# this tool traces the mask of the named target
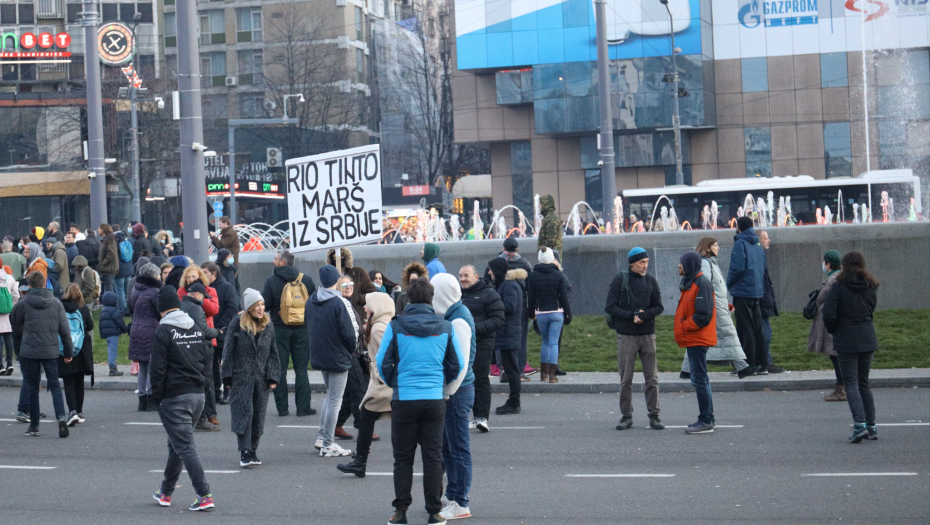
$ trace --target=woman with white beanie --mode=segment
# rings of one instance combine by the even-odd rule
[[[249,288],[243,294],[243,313],[229,324],[225,341],[222,362],[223,383],[230,392],[231,429],[237,435],[240,454],[240,466],[244,468],[262,464],[255,453],[263,430],[270,391],[276,388],[280,370],[279,357],[275,343],[275,332],[269,316],[265,311],[265,303],[259,291]]]
[[[529,317],[536,320],[542,338],[540,380],[557,383],[557,369],[559,349],[559,339],[563,325],[568,325],[571,321],[571,313],[568,295],[568,281],[557,262],[553,250],[543,246],[538,253],[538,263],[534,268],[526,282],[527,304]]]

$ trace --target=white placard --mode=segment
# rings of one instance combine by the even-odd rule
[[[291,234],[291,252],[296,253],[380,240],[382,230],[382,207],[380,149],[378,144],[361,147],[294,159],[286,161],[288,215]]]

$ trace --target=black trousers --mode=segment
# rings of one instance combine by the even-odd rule
[[[473,407],[473,413],[475,418],[481,418],[488,419],[489,415],[491,402],[490,367],[491,361],[494,355],[494,351],[482,350],[477,350],[473,366],[473,370],[475,377],[475,399]]]
[[[211,359],[207,364],[207,369],[204,375],[205,379],[204,386],[205,404],[201,418],[205,419],[217,416],[216,405],[216,400],[214,396],[214,375],[213,371],[214,361]]]
[[[502,365],[508,379],[509,390],[510,390],[508,401],[511,405],[520,405],[520,396],[522,383],[521,376],[522,371],[519,367],[518,360],[518,356],[520,349],[500,349]]]
[[[750,366],[758,366],[765,368],[767,364],[765,339],[762,327],[762,315],[758,299],[739,297],[734,297],[733,302],[735,311],[737,335],[746,356],[746,360]]]
[[[441,498],[443,490],[443,482],[442,450],[446,403],[442,400],[426,400],[400,401],[394,400],[392,404],[392,424],[391,429],[394,460],[393,477],[395,492],[394,507],[398,509],[408,509],[412,503],[413,466],[417,448],[419,444],[423,467],[423,488],[426,511],[430,514],[441,512]]]
[[[66,403],[69,411],[74,411],[78,413],[82,413],[85,394],[84,375],[81,373],[67,375],[62,377],[64,385],[64,391]]]
[[[381,417],[382,413],[368,410],[362,407],[360,410],[360,418],[358,422],[357,451],[357,455],[367,458],[369,454],[373,436],[375,423]]]
[[[842,374],[837,356],[829,356],[834,368],[836,379],[836,385],[844,385]]]
[[[212,376],[213,380],[214,410],[215,412],[215,402],[221,398],[221,389],[222,385],[221,370],[221,363],[223,351],[223,345],[214,347]]]
[[[353,426],[357,428],[360,426],[361,415],[360,408],[361,401],[366,393],[368,382],[365,378],[360,364],[357,358],[353,356],[351,359],[352,365],[348,372],[347,381],[342,400],[342,404],[337,417],[336,427],[342,427],[351,415],[353,418]]]

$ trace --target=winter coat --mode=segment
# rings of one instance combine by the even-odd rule
[[[55,359],[59,357],[59,336],[62,341],[64,349],[64,357],[69,358],[73,356],[73,351],[69,325],[65,310],[60,301],[54,297],[50,289],[33,289],[15,305],[10,315],[10,319],[14,340],[14,347],[18,349],[17,356],[35,359]]]
[[[261,294],[265,302],[267,312],[269,312],[272,322],[276,326],[286,326],[281,319],[280,314],[280,302],[282,293],[284,288],[287,283],[295,281],[300,273],[296,267],[290,266],[284,266],[280,267],[275,267],[273,275],[266,280],[263,290]],[[305,273],[302,281],[307,289],[308,294],[312,296],[317,289],[311,277]],[[310,322],[305,309],[305,324]]]
[[[218,331],[208,325],[204,311],[205,302],[200,301],[189,295],[185,295],[181,300],[181,310],[185,313],[194,321],[195,325],[204,335],[207,341],[214,339],[218,335]]]
[[[99,261],[97,270],[100,275],[117,275],[119,271],[119,266],[118,245],[116,237],[112,234],[108,234],[101,240],[98,256]]]
[[[94,322],[89,309],[85,306],[78,308],[78,304],[74,301],[67,300],[62,302],[63,307],[67,313],[80,312],[83,320],[84,328],[84,336],[80,352],[72,359],[70,363],[65,363],[62,357],[58,357],[58,372],[61,377],[77,374],[91,376],[91,384],[93,387],[94,382],[93,337]]]
[[[522,325],[525,321],[523,316],[524,304],[523,289],[517,281],[527,279],[527,273],[521,269],[507,271],[505,280],[496,287],[496,291],[500,296],[504,306],[505,318],[504,326],[498,331],[495,341],[495,349],[520,349],[522,338]]]
[[[96,269],[99,263],[99,244],[93,239],[87,239],[80,241],[76,241],[75,244],[78,250],[79,256],[83,256],[87,260],[89,268]]]
[[[239,255],[240,249],[238,235],[233,225],[221,228],[220,235],[211,238],[211,242],[218,250],[223,249],[229,250],[234,255],[234,264],[238,269],[239,263]]]
[[[716,310],[713,286],[700,270],[695,274],[687,275],[682,279],[681,294],[675,315],[674,324],[674,338],[680,348],[697,347],[710,347],[717,344],[716,329]]]
[[[127,290],[133,290],[136,280],[135,276],[139,275],[140,271],[143,266],[152,261],[147,257],[140,257],[140,259],[133,264],[133,271],[132,273],[133,277],[129,280]]]
[[[661,294],[657,280],[651,274],[641,275],[628,269],[628,293],[623,292],[623,273],[616,275],[609,286],[605,310],[614,320],[617,334],[638,336],[643,335],[651,335],[655,333],[655,318],[665,310],[661,300]],[[638,324],[633,319],[638,315],[643,322]]]
[[[393,301],[386,295],[369,294],[366,298],[368,308],[373,314],[370,321],[371,325],[370,339],[367,345],[367,350],[370,361],[369,366],[369,382],[367,390],[361,402],[361,407],[367,410],[381,414],[379,419],[390,419],[392,393],[392,389],[386,385],[381,376],[376,365],[377,355],[386,329],[395,313]]]
[[[59,274],[59,285],[64,292],[71,283],[70,279],[68,258],[66,252],[66,248],[62,242],[59,242],[54,245],[52,252],[52,258],[55,263],[54,271]]]
[[[181,289],[180,282],[186,267],[176,266],[170,270],[169,275],[165,278],[164,284],[173,286],[178,289]]]
[[[873,323],[873,313],[877,304],[877,293],[870,283],[859,275],[853,274],[840,279],[831,287],[822,310],[823,322],[828,332],[833,335],[833,350],[838,353],[863,353],[876,351],[878,345]]]
[[[476,284],[462,291],[462,301],[471,313],[475,324],[476,346],[476,351],[493,351],[497,333],[504,325],[506,320],[503,302],[497,292],[487,281],[479,279]]]
[[[118,257],[119,269],[116,276],[117,278],[132,277],[134,274],[134,257],[129,261],[123,261],[121,257]],[[119,251],[119,247],[122,242],[129,242],[132,246],[132,242],[127,240],[125,233],[121,231],[114,234],[117,240],[117,248]]]
[[[225,262],[231,254],[230,250],[224,249],[218,250],[215,262],[218,266],[223,276],[229,283],[234,285],[235,291],[237,298],[242,297],[242,292],[238,276],[238,266],[234,264],[231,266],[226,264]]]
[[[149,238],[145,238],[144,233],[139,236],[134,235],[128,239],[133,247],[133,254],[131,262],[134,265],[142,256],[151,257],[157,255],[161,250],[156,248],[156,244],[154,240]]]
[[[314,292],[305,305],[305,317],[310,349],[310,358],[312,366],[315,370],[331,372],[344,372],[352,368],[352,362],[358,341],[359,327],[354,325],[354,310],[350,303],[337,291],[329,289],[321,289]]]
[[[526,289],[528,310],[535,318],[535,312],[549,312],[563,310],[566,324],[570,323],[572,317],[570,305],[568,298],[568,280],[556,264],[538,264],[526,281]]]
[[[216,293],[219,306],[219,313],[213,317],[213,325],[219,332],[216,339],[216,346],[224,349],[225,343],[226,330],[235,317],[239,314],[240,305],[239,300],[232,285],[223,278],[221,274],[218,274],[212,284],[212,286]]]
[[[708,349],[706,358],[708,362],[713,361],[720,361],[745,360],[745,356],[739,341],[734,322],[729,312],[728,293],[724,277],[716,261],[716,257],[705,257],[702,261],[702,273],[712,284],[714,293],[716,310],[716,328],[717,344]]]
[[[377,366],[386,384],[393,388],[392,399],[401,401],[416,400],[440,400],[455,392],[444,392],[444,386],[456,380],[462,368],[468,366],[452,324],[434,312],[432,305],[419,304],[408,304],[404,315],[395,317],[386,328],[376,359]]]
[[[175,397],[186,394],[203,394],[207,367],[212,363],[213,351],[205,342],[205,336],[188,315],[179,310],[171,311],[160,321],[151,338],[151,360],[149,369],[153,400],[157,407],[163,399]]]
[[[775,317],[779,315],[776,302],[773,283],[766,264],[764,271],[763,286],[763,296],[760,300],[760,308],[762,316],[766,318]]]
[[[117,307],[118,302],[115,292],[105,292],[101,300],[103,307],[101,310],[99,320],[99,334],[102,339],[113,337],[118,337],[124,333],[128,333],[128,329],[121,313]]]
[[[211,329],[215,328],[214,318],[219,312],[219,301],[217,291],[211,286],[206,286],[207,295],[202,302],[201,306],[204,312],[206,320],[206,326]],[[182,287],[178,289],[178,295],[182,300],[183,305],[183,299],[187,294],[186,288]],[[210,343],[213,346],[217,346],[217,341],[212,336]],[[210,333],[215,333],[211,331]]]
[[[469,311],[460,300],[451,305],[443,314],[434,295],[434,308],[437,313],[442,313],[444,319],[452,323],[463,355],[463,361],[467,363],[465,369],[461,370],[456,380],[445,386],[446,395],[450,395],[460,387],[474,384],[475,378],[473,367],[476,354],[476,340],[474,320]]]
[[[78,285],[86,305],[92,305],[96,297],[96,289],[97,285],[95,271],[89,267],[84,266],[87,261],[82,255],[75,258],[75,265],[76,271],[74,279],[74,284]],[[77,268],[83,266],[80,272],[77,272]],[[131,293],[132,288],[129,289]]]
[[[27,260],[19,253],[10,251],[0,254],[0,260],[2,260],[2,265],[10,266],[14,279],[18,280],[24,277],[27,266]]]
[[[73,263],[73,259],[79,255],[78,249],[75,243],[65,244],[66,251],[66,255],[69,267],[70,268]]]
[[[147,361],[151,360],[152,343],[154,335],[159,324],[160,314],[157,304],[159,290],[162,286],[162,282],[147,276],[139,276],[130,295],[129,307],[132,313],[132,324],[130,334],[128,358],[133,361]]]
[[[439,273],[446,273],[446,269],[439,259],[440,250],[439,246],[433,243],[428,243],[424,245],[423,251],[423,261],[425,262],[428,273],[428,279],[432,279],[432,277]]]
[[[19,286],[17,280],[10,275],[6,274],[4,270],[0,267],[0,286],[7,288],[12,298],[14,306],[19,301],[20,297]],[[12,331],[12,327],[10,321],[10,314],[0,315],[0,334],[11,333]]]
[[[808,351],[814,353],[819,353],[831,356],[837,355],[833,348],[833,337],[827,330],[823,318],[823,309],[831,288],[835,285],[839,270],[835,270],[829,274],[827,279],[819,291],[815,301],[817,306],[815,313],[809,332]]]
[[[501,258],[507,260],[509,269],[524,269],[529,276],[533,270],[533,265],[528,260],[523,258],[519,253],[513,252],[507,252],[505,251],[498,254],[498,258]],[[483,278],[489,282],[493,282],[493,278],[490,274],[490,267],[486,267]],[[525,282],[519,283],[525,287]]]
[[[764,276],[766,264],[766,255],[752,227],[734,236],[735,243],[731,252],[729,272],[727,279],[727,284],[730,294],[735,297],[760,299],[764,294]]]
[[[277,384],[280,372],[280,360],[276,345],[274,326],[269,323],[263,330],[254,336],[240,327],[241,316],[236,316],[228,326],[229,332],[224,343],[221,369],[224,383],[231,384],[230,396],[231,430],[238,435],[244,434],[251,425],[254,430],[253,419],[257,419],[257,428],[263,429],[270,384]],[[256,393],[260,396],[256,405],[252,405],[256,387],[260,390]],[[288,388],[285,384],[280,388]]]

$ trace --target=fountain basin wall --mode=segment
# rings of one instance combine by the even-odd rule
[[[824,277],[821,267],[823,253],[832,249],[843,253],[856,249],[864,254],[868,269],[881,283],[878,293],[878,308],[930,309],[930,222],[768,228],[772,244],[767,253],[769,271],[774,283],[779,311],[801,311],[807,302],[809,292],[819,287]],[[727,272],[735,230],[722,229],[659,233],[571,236],[563,237],[563,267],[573,287],[572,311],[576,314],[603,314],[609,283],[621,267],[626,268],[626,254],[633,246],[641,246],[651,254],[649,272],[659,280],[666,315],[673,314],[679,296],[677,267],[680,254],[695,247],[702,237],[711,236],[718,240],[721,248],[718,262],[723,272]],[[393,280],[399,281],[402,268],[409,262],[420,260],[421,243],[351,247],[355,264],[368,270],[378,269]],[[442,242],[440,258],[448,272],[457,275],[459,268],[466,264],[474,264],[482,274],[488,261],[501,251],[501,240],[474,241]],[[273,271],[274,252],[253,252],[241,254],[239,276],[242,288],[251,287],[261,291],[266,279]],[[312,276],[316,283],[325,251],[296,254],[298,270]],[[537,248],[535,238],[520,239],[520,253],[535,265]]]

